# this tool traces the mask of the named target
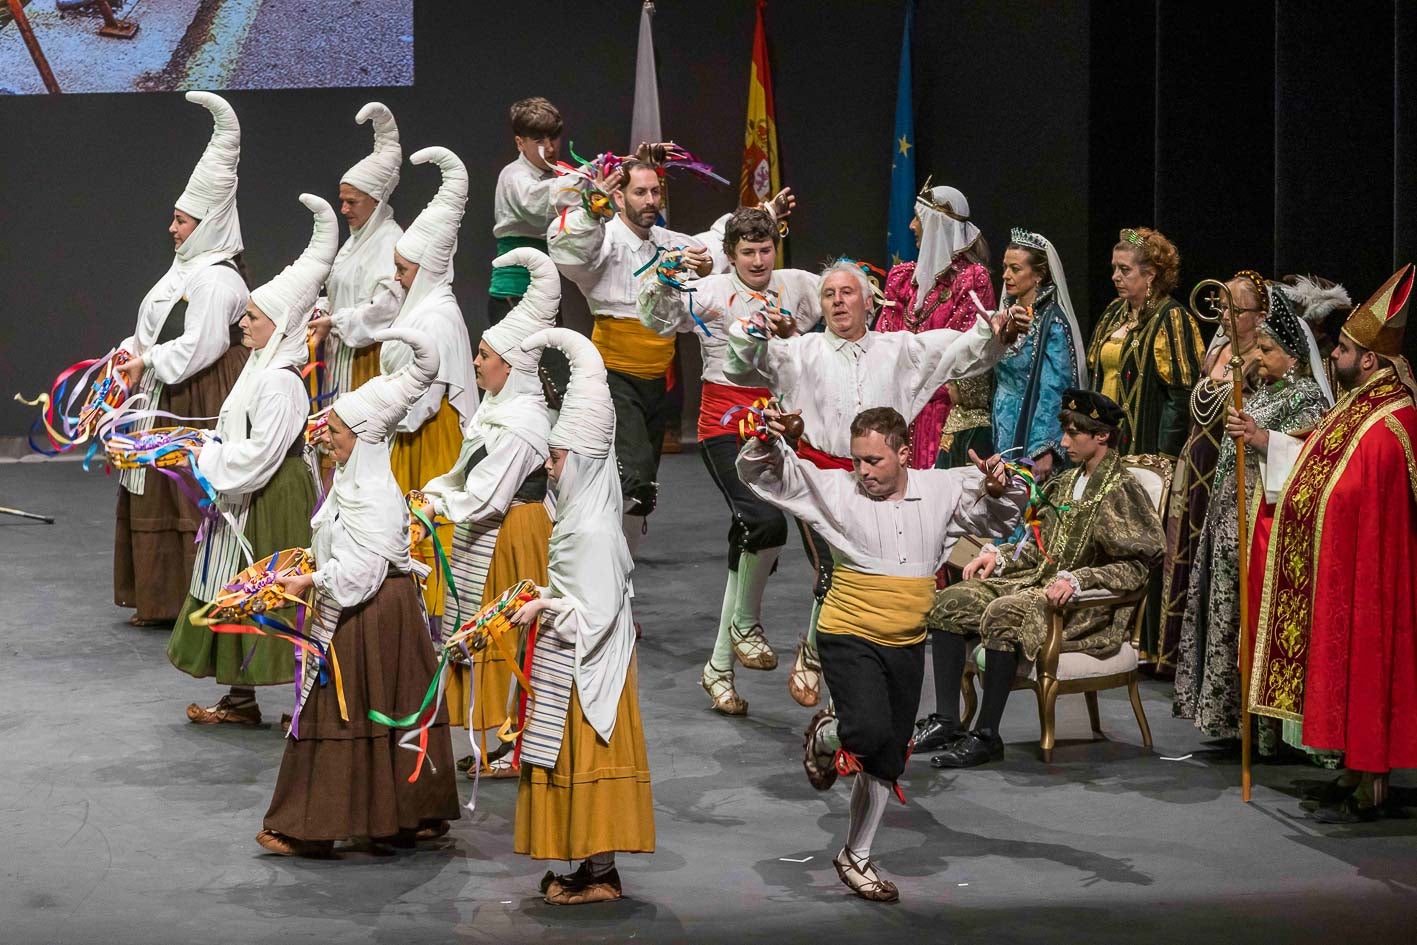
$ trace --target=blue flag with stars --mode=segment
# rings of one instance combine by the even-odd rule
[[[917,246],[909,226],[915,214],[916,181],[914,148],[911,52],[911,40],[914,0],[907,0],[899,65],[899,76],[892,150],[890,201],[887,236],[887,251],[891,265],[917,259]]]

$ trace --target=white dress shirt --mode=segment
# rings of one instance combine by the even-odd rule
[[[652,271],[634,274],[655,257],[657,246],[668,250],[687,247],[709,250],[713,232],[692,236],[657,226],[651,227],[648,239],[641,239],[618,212],[608,223],[591,216],[577,203],[566,212],[563,229],[561,218],[554,220],[546,231],[550,257],[562,273],[576,284],[585,297],[593,315],[638,320],[639,293],[644,281],[653,281]],[[686,278],[697,278],[691,272]]]
[[[785,338],[759,339],[747,334],[741,321],[730,325],[725,373],[733,383],[750,384],[753,377],[762,377],[787,410],[801,410],[806,439],[819,450],[840,457],[850,456],[850,421],[865,408],[892,407],[911,423],[936,391],[948,382],[985,372],[1004,354],[1004,346],[995,339],[989,322],[981,317],[968,332],[940,329],[917,333],[868,331],[858,341],[848,341],[828,331]]]
[[[760,311],[765,304],[733,271],[709,276],[694,283],[692,293],[677,290],[654,279],[646,281],[641,291],[639,316],[642,323],[662,336],[669,337],[677,333],[693,333],[701,345],[703,380],[719,384],[746,387],[768,387],[768,381],[750,370],[730,380],[725,371],[731,325]],[[790,312],[799,333],[809,332],[821,319],[821,310],[818,292],[819,276],[801,269],[774,270],[769,287],[758,295],[776,294],[780,309]],[[706,336],[692,315],[703,321],[710,334]]]
[[[1018,481],[1013,482],[1002,498],[994,499],[985,491],[983,475],[974,467],[934,470],[907,469],[908,480],[904,496],[898,500],[871,498],[861,488],[855,474],[844,470],[823,470],[797,457],[778,439],[767,445],[753,438],[740,451],[737,462],[738,476],[757,496],[812,526],[831,546],[835,563],[861,573],[912,578],[933,576],[949,556],[957,539],[968,534],[997,534],[1011,530],[1027,500],[1027,489]]]
[[[538,168],[520,153],[517,158],[502,169],[498,177],[494,195],[494,237],[519,237],[545,239],[548,224],[558,215],[557,194],[567,185],[551,170]]]

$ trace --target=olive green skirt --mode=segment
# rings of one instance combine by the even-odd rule
[[[254,686],[287,683],[294,680],[295,658],[293,645],[284,640],[262,636],[214,632],[209,628],[192,624],[188,617],[206,604],[188,594],[170,637],[167,654],[174,666],[196,678],[215,677],[219,684],[231,686]],[[302,457],[287,457],[269,483],[252,498],[243,533],[251,546],[255,561],[288,548],[309,547],[311,540],[310,521],[315,505],[315,491],[312,477]],[[294,622],[294,608],[285,608],[270,615],[285,622]]]

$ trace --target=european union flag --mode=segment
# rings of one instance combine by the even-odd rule
[[[891,265],[916,259],[917,247],[909,225],[915,213],[916,182],[914,149],[911,47],[914,0],[906,0],[904,28],[900,57],[895,123],[892,146],[891,181],[891,195],[888,219],[887,250]]]

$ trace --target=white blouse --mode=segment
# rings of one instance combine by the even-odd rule
[[[947,559],[957,539],[968,534],[998,534],[1010,532],[1027,500],[1027,489],[1019,482],[1012,484],[1001,499],[988,496],[982,474],[973,467],[933,470],[909,470],[906,491],[900,500],[874,499],[862,490],[855,475],[844,470],[823,470],[795,456],[779,439],[769,445],[752,438],[737,456],[739,478],[759,497],[814,527],[831,546],[835,562],[862,573],[906,577],[933,576]]]

